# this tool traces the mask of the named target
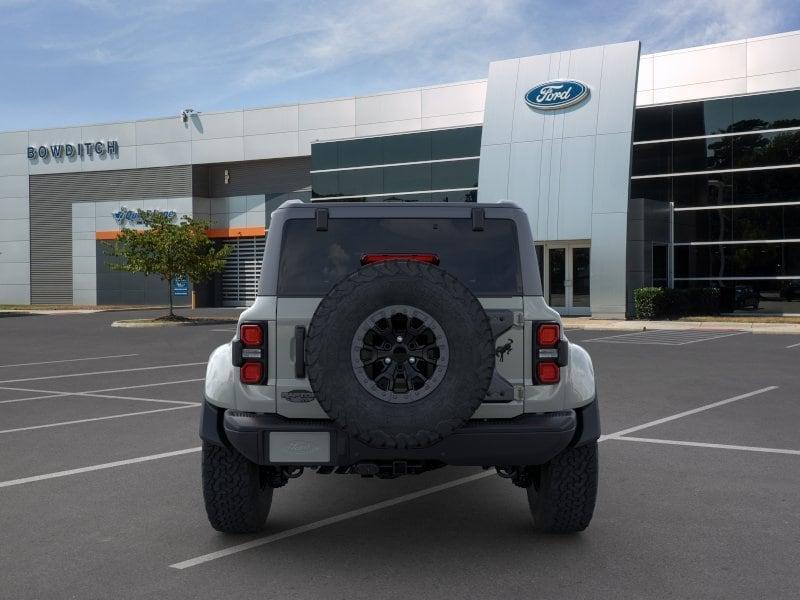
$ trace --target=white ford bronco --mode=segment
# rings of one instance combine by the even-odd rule
[[[499,475],[526,489],[535,530],[572,533],[587,528],[592,516],[597,492],[599,417],[592,361],[584,349],[567,341],[558,314],[545,303],[527,215],[513,203],[307,203],[288,201],[272,214],[256,302],[241,314],[234,340],[213,350],[208,363],[201,423],[203,495],[210,525],[223,532],[253,532],[264,528],[274,491],[307,470],[382,478],[421,473],[450,464],[494,468]]]

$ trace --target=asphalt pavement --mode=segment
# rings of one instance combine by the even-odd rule
[[[0,599],[101,598],[406,598],[653,598],[800,598],[800,433],[800,335],[766,335],[708,329],[669,332],[567,331],[571,340],[588,348],[596,367],[604,436],[600,445],[600,488],[594,521],[584,533],[569,537],[533,533],[524,491],[488,471],[455,467],[391,480],[308,473],[276,491],[268,530],[261,535],[227,536],[212,530],[206,520],[201,497],[198,424],[204,366],[211,349],[233,336],[233,324],[153,329],[110,328],[111,321],[148,315],[131,312],[0,317]],[[236,311],[219,309],[202,313],[235,317]]]

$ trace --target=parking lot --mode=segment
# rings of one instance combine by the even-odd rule
[[[259,536],[225,536],[212,530],[205,519],[200,486],[198,422],[204,364],[211,349],[232,336],[233,324],[153,329],[110,328],[111,321],[147,313],[0,317],[0,597],[5,598],[551,598],[800,598],[800,337],[707,331],[636,333],[569,331],[571,341],[585,344],[596,364],[602,416],[600,491],[594,521],[583,534],[565,537],[534,534],[524,492],[490,472],[467,468],[449,468],[389,481],[309,472],[276,491],[268,531]]]

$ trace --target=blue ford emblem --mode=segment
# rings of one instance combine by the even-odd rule
[[[563,108],[577,104],[585,100],[589,94],[589,87],[581,82],[570,80],[558,80],[539,84],[528,91],[524,98],[526,103],[533,108],[541,110],[551,110]]]

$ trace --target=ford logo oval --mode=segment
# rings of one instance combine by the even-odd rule
[[[528,91],[524,97],[526,103],[534,109],[543,110],[552,110],[564,108],[575,105],[585,100],[589,95],[589,89],[587,85],[578,81],[570,80],[557,80],[539,84]]]

